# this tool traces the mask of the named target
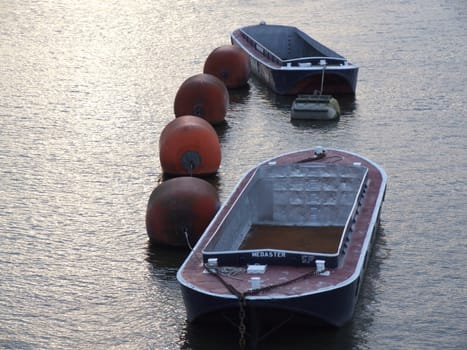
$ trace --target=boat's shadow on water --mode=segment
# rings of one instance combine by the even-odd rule
[[[253,339],[251,335],[252,331],[247,331],[248,333],[244,349],[272,350],[277,349],[299,350],[308,349],[353,349],[352,325],[349,324],[341,328],[325,327],[318,327],[310,328],[303,326],[290,327],[285,327],[269,334],[267,329],[264,334],[257,334],[258,339]],[[240,330],[232,326],[210,325],[192,325],[188,324],[186,327],[185,344],[180,349],[190,349],[194,350],[209,349],[222,349],[226,350],[243,349],[240,345]]]
[[[157,279],[166,281],[176,279],[176,272],[187,256],[189,252],[187,248],[177,248],[166,246],[152,244],[148,241],[146,260],[153,271],[152,275]]]
[[[261,331],[246,328],[246,345],[243,349],[272,350],[286,349],[291,350],[316,349],[331,350],[354,349],[367,342],[366,337],[373,322],[375,309],[371,306],[377,298],[377,294],[381,265],[388,256],[389,252],[386,246],[386,240],[384,236],[384,224],[379,224],[376,238],[355,310],[353,319],[341,328],[322,326],[306,326],[288,325],[275,329],[262,328]],[[207,350],[222,349],[227,350],[242,349],[240,345],[240,328],[233,324],[228,326],[224,323],[202,324],[190,324],[186,323],[181,350]]]
[[[295,127],[299,129],[308,128],[325,129],[325,130],[334,128],[338,125],[339,119],[335,119],[337,120],[327,120],[329,121],[324,120],[320,121],[314,120],[291,120],[291,124]]]
[[[228,90],[229,94],[229,105],[242,104],[243,104],[247,103],[250,98],[251,88],[251,87],[250,83],[245,84],[247,85],[237,88],[232,88]]]

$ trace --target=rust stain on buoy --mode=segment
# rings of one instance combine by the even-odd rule
[[[194,177],[178,177],[166,181],[157,186],[152,192],[148,201],[146,215],[146,223],[147,233],[151,243],[179,247],[188,247],[194,245],[210,222],[219,208],[219,202],[215,188],[208,181]]]
[[[183,82],[176,94],[174,104],[174,112],[176,117],[187,115],[192,115],[200,117],[206,120],[213,125],[224,123],[229,101],[229,96],[228,91],[224,83],[214,75],[201,73],[193,76]]]
[[[223,81],[227,88],[239,88],[246,85],[250,77],[251,70],[249,58],[246,52],[237,46],[231,45],[224,45],[213,50],[207,58],[204,65],[203,72],[207,74],[211,74]]]

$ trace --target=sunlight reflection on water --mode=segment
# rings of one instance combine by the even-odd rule
[[[0,5],[0,77],[0,119],[0,230],[0,348],[121,348],[188,349],[218,348],[219,340],[186,325],[183,301],[174,275],[185,253],[148,250],[144,218],[148,197],[160,178],[158,142],[160,132],[173,117],[173,99],[183,80],[201,71],[205,58],[215,47],[229,43],[229,33],[238,26],[265,21],[295,25],[360,65],[356,99],[341,102],[342,118],[335,124],[290,123],[290,100],[275,95],[254,78],[247,90],[232,92],[226,125],[218,129],[224,158],[214,182],[223,201],[246,170],[258,162],[280,153],[319,145],[359,152],[381,164],[389,174],[389,184],[382,214],[382,225],[354,320],[344,328],[268,339],[263,346],[270,349],[292,348],[400,348],[438,347],[453,348],[465,345],[465,279],[460,276],[464,261],[463,228],[465,224],[466,121],[464,104],[467,82],[465,70],[451,68],[466,66],[467,9],[457,1],[401,2],[396,3],[351,1],[344,6],[336,0],[322,4],[256,0],[252,2],[186,1],[85,2],[41,2]],[[236,347],[238,334],[234,331],[223,348]],[[315,13],[311,20],[296,13]]]

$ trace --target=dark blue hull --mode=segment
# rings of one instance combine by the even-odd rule
[[[305,296],[277,299],[270,298],[266,299],[246,298],[246,320],[256,325],[271,327],[275,326],[285,321],[289,324],[312,325],[341,327],[352,318],[357,300],[359,285],[361,278],[359,277],[351,283],[345,286],[325,292]],[[224,322],[238,325],[239,320],[240,304],[239,299],[232,296],[228,298],[206,294],[182,285],[182,293],[189,322],[204,323],[215,323]]]
[[[269,69],[264,65],[256,74],[267,83],[272,90],[276,93],[282,95],[312,94],[321,90],[322,71],[296,70],[292,71],[272,69],[268,73],[264,74]],[[358,68],[343,70],[334,70],[330,68],[325,70],[324,81],[322,94],[335,95],[354,95],[356,90],[358,72]],[[270,81],[267,77],[271,77]],[[260,62],[258,66],[262,64]]]

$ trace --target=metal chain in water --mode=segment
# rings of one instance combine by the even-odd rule
[[[190,242],[188,234],[188,230],[185,226],[184,231],[184,233],[187,245],[190,250],[193,250],[193,248]]]
[[[223,279],[218,268],[213,268],[206,264],[205,266],[206,270],[215,276],[227,289],[229,291],[238,298],[239,302],[239,325],[238,327],[240,336],[239,341],[240,349],[245,349],[246,343],[246,326],[245,322],[246,310],[246,300],[245,296],[250,295],[254,295],[262,291],[268,290],[289,284],[300,279],[305,278],[308,276],[318,275],[316,270],[310,271],[293,279],[289,280],[273,285],[266,286],[258,289],[249,290],[245,292],[241,292],[234,287]]]
[[[246,343],[246,327],[245,323],[246,307],[246,300],[245,298],[242,294],[239,298],[239,325],[238,327],[240,336],[239,341],[240,350],[241,349],[245,349]]]

